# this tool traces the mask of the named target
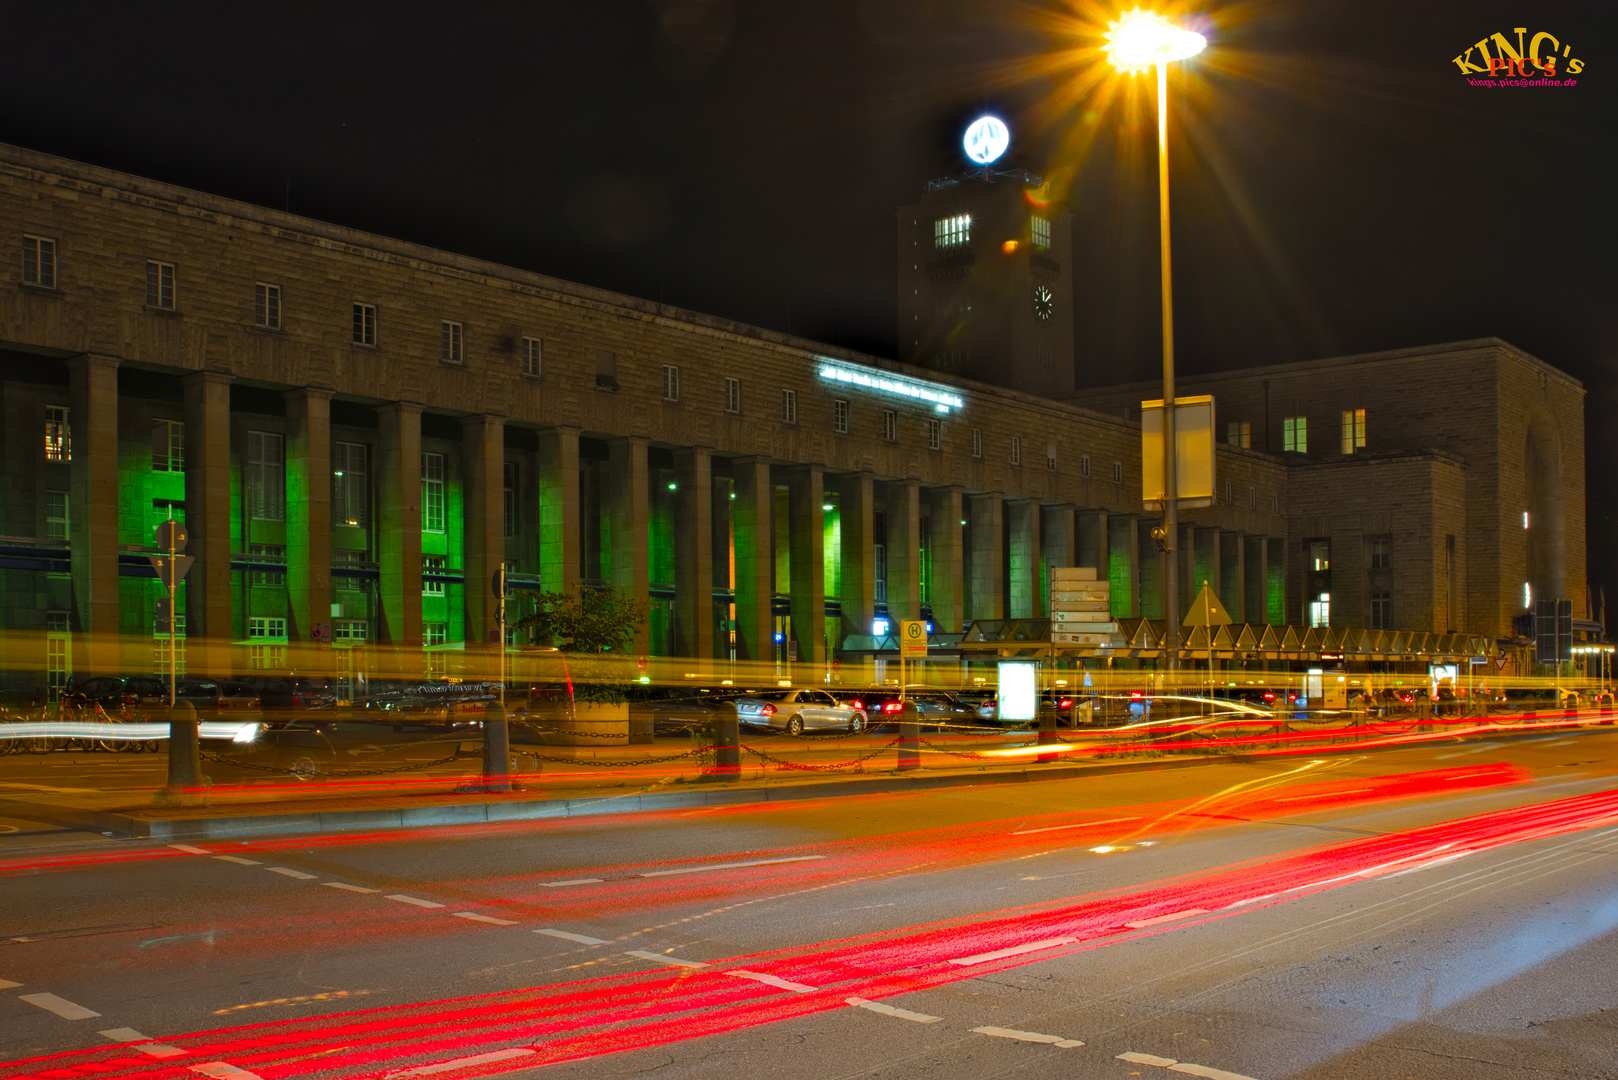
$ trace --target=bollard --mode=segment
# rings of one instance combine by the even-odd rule
[[[169,711],[170,726],[167,789],[172,793],[202,787],[198,722],[194,706],[189,701],[179,700]]]
[[[710,782],[736,779],[740,773],[739,720],[736,705],[734,701],[721,703],[715,710],[714,717],[706,726],[711,735],[714,757],[713,764],[700,775],[699,780]]]
[[[1056,713],[1052,710],[1042,710],[1038,722],[1038,732],[1037,741],[1040,746],[1059,744],[1056,728],[1057,720]],[[1037,762],[1044,763],[1057,761],[1059,755],[1055,753],[1041,753],[1036,758]]]
[[[510,773],[509,728],[505,710],[498,701],[491,701],[486,704],[484,712],[483,769],[484,782],[480,789],[489,792],[503,792],[511,790]]]
[[[911,701],[906,700],[896,715],[899,739],[897,754],[897,769],[902,771],[919,769],[920,714],[917,706]]]

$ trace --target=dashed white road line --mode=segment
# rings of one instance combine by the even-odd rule
[[[684,868],[645,872],[636,876],[645,878],[680,875],[748,867],[819,860],[824,859],[825,855],[805,855],[807,856],[787,857],[704,865]]]
[[[347,891],[357,893],[377,893],[381,890],[338,882],[322,882],[323,886]]]
[[[91,1010],[50,993],[36,993],[19,996],[20,1000],[27,1002],[69,1020],[83,1019],[101,1016],[99,1012]]]
[[[234,864],[251,866],[262,865],[258,861],[235,856],[223,855],[214,855],[213,858],[217,860],[229,862]]]
[[[963,957],[951,958],[948,962],[956,965],[969,966],[985,962],[1074,943],[1077,939],[1073,937],[1063,937],[1043,940]]]
[[[270,872],[280,874],[289,877],[302,880],[311,880],[318,876],[294,869],[283,867],[277,867],[272,866],[264,868]]]
[[[554,882],[542,882],[541,885],[548,888],[565,887],[595,883],[601,883],[604,879],[597,878],[585,878]]]
[[[392,1077],[427,1075],[534,1054],[535,1050],[525,1047],[514,1047],[447,1061],[431,1065],[390,1072],[384,1075]]]
[[[438,909],[446,907],[446,905],[402,894],[391,894],[384,897],[385,898],[394,901],[429,909]]]
[[[1117,1059],[1132,1063],[1156,1066],[1187,1075],[1201,1077],[1205,1080],[1255,1080],[1252,1077],[1195,1063],[1179,1062],[1173,1059],[1137,1052],[1127,1052],[1115,1056]]]
[[[707,967],[708,963],[678,958],[643,950],[626,951],[626,955],[655,962],[690,968]]]
[[[599,945],[608,944],[607,940],[550,928],[533,930],[532,932],[585,945]]]
[[[814,991],[816,987],[783,979],[773,975],[740,969],[723,972],[727,975],[752,980],[781,989],[799,993]]]
[[[976,1033],[1021,1041],[1048,1044],[1063,1048],[1068,1048],[1084,1046],[1084,1042],[1053,1035],[987,1026],[970,1029]]]
[[[1176,1060],[1138,1052],[1128,1052],[1115,1055],[1117,1059],[1132,1063],[1162,1067],[1167,1067],[1176,1064]]]
[[[516,921],[494,917],[472,912],[454,912],[455,917],[481,922],[493,925],[517,925]]]
[[[170,848],[188,853],[197,854],[211,854],[210,850],[184,844],[169,844]]]
[[[1132,929],[1138,929],[1180,920],[1197,915],[1208,913],[1206,909],[1188,909],[1183,911],[1127,922],[1122,925]]]
[[[131,1028],[119,1028],[97,1032],[101,1035],[118,1043],[141,1043],[133,1048],[154,1057],[163,1058],[186,1055],[189,1051],[176,1047],[151,1041],[151,1037],[145,1035]]]
[[[188,1070],[220,1080],[263,1080],[256,1074],[226,1063],[218,1061],[188,1066]]]
[[[1088,821],[1070,824],[1015,831],[1010,835],[1025,835],[1093,826],[1124,823],[1140,820],[1137,816],[1093,821]]]
[[[847,997],[844,1003],[880,1014],[921,1023],[933,1023],[943,1021],[942,1017],[927,1015],[899,1008],[857,997]]]
[[[23,983],[2,979],[0,979],[0,989],[6,989],[24,985]]]

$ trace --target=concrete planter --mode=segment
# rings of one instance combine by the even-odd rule
[[[525,718],[532,723],[555,731],[537,731],[513,724],[513,741],[536,742],[542,745],[588,746],[595,747],[627,745],[630,741],[629,703],[607,704],[577,702],[573,717],[569,716],[566,700],[558,702],[547,702],[529,708]]]

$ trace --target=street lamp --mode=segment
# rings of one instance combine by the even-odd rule
[[[1177,496],[1177,452],[1175,408],[1172,284],[1170,248],[1169,187],[1167,124],[1167,63],[1192,57],[1207,45],[1202,35],[1175,27],[1160,15],[1136,8],[1111,23],[1103,50],[1117,70],[1132,75],[1149,67],[1156,67],[1163,353],[1163,392],[1164,530],[1166,534],[1164,583],[1166,635],[1164,643],[1170,670],[1177,668],[1180,644]]]

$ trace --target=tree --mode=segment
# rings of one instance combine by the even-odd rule
[[[602,704],[616,704],[629,700],[623,664],[604,661],[607,656],[629,657],[637,631],[648,619],[649,603],[612,589],[589,589],[581,586],[576,594],[549,592],[534,594],[538,609],[520,619],[517,626],[529,633],[536,644],[551,644],[579,658],[568,670],[574,696],[580,701]]]

